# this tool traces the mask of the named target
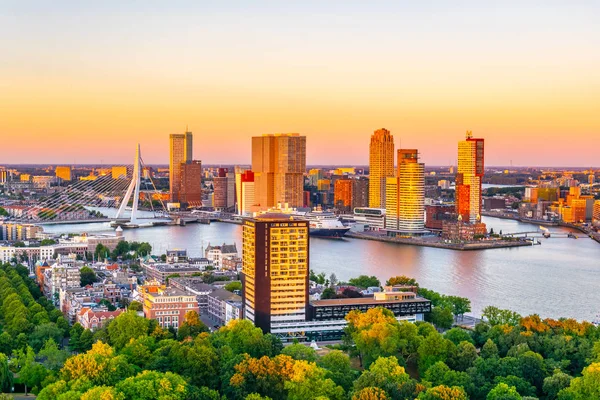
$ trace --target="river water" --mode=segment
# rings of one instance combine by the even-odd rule
[[[345,280],[362,274],[375,275],[383,282],[390,276],[405,275],[415,278],[423,286],[442,293],[467,297],[472,301],[473,315],[479,316],[482,309],[489,305],[510,309],[523,314],[536,313],[543,317],[566,317],[592,321],[600,311],[600,244],[578,233],[579,239],[557,238],[541,239],[542,245],[538,246],[472,251],[457,251],[354,239],[332,239],[310,238],[310,268],[316,272],[335,273],[338,279]],[[227,223],[213,223],[209,225],[191,224],[184,227],[166,226],[124,230],[126,240],[150,242],[156,255],[172,248],[188,249],[188,255],[199,256],[208,244],[236,243],[241,253],[241,226]],[[483,217],[489,228],[506,233],[537,230],[537,226],[516,221]],[[108,232],[112,230],[107,223],[77,225],[52,225],[43,227],[48,232]],[[565,228],[551,228],[551,232],[569,232]]]

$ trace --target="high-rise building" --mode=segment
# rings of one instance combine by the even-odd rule
[[[399,180],[398,183],[399,187],[398,191],[399,195],[398,206],[398,230],[405,232],[415,232],[424,230],[424,188],[425,184],[424,171],[424,164],[418,162],[418,151],[415,149],[400,149],[398,152],[398,165],[397,172]]]
[[[197,160],[193,160],[188,163],[181,164],[180,167],[181,178],[180,195],[179,201],[189,207],[202,207],[202,168],[201,161]]]
[[[251,321],[265,332],[269,332],[279,324],[291,323],[305,321],[307,316],[309,280],[309,221],[296,220],[287,214],[268,213],[244,221],[243,230],[242,270],[243,290],[243,313],[245,318]]]
[[[386,179],[385,196],[386,194],[385,208],[385,212],[386,216],[385,221],[385,228],[391,230],[398,230],[399,210],[399,196],[400,198],[399,190],[400,186],[398,177],[388,177]]]
[[[240,195],[238,201],[238,211],[239,215],[250,215],[252,211],[255,201],[255,193],[254,174],[250,169],[241,174],[239,181],[239,189]]]
[[[394,144],[393,137],[387,129],[380,129],[375,131],[371,138],[370,144],[369,171],[369,207],[374,208],[385,208],[386,194],[385,196],[386,184],[386,178],[394,176]]]
[[[223,210],[227,208],[228,184],[227,180],[228,168],[217,168],[216,174],[213,178],[213,207],[220,210]]]
[[[593,206],[593,220],[592,218],[593,223],[597,225],[600,224],[600,200],[595,200]]]
[[[112,177],[112,179],[126,179],[127,177],[127,167],[125,166],[113,166],[111,171]]]
[[[473,138],[472,132],[467,130],[466,140],[458,142],[458,165],[456,179],[456,207],[457,215],[461,218],[463,222],[474,223],[480,219],[482,203],[482,179],[484,175],[484,139]]]
[[[171,202],[180,202],[181,178],[181,164],[186,164],[192,161],[193,155],[192,151],[193,145],[192,132],[186,132],[183,134],[170,134],[170,156],[169,163],[170,185],[170,198]]]
[[[353,179],[352,198],[352,206],[351,204],[352,209],[359,207],[368,207],[369,203],[369,181],[363,178]]]
[[[339,210],[345,212],[352,210],[353,190],[353,184],[354,180],[348,179],[340,179],[335,182],[334,187],[334,206]]]
[[[260,209],[265,210],[274,206],[278,203],[286,203],[291,207],[301,207],[303,203],[304,173],[306,169],[306,137],[295,133],[289,134],[269,134],[252,138],[252,169],[255,179],[255,205]]]
[[[57,166],[55,170],[55,174],[57,178],[61,179],[63,181],[70,181],[72,180],[71,167],[67,166]]]

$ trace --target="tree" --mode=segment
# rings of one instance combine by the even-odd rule
[[[46,341],[43,347],[38,354],[39,358],[43,359],[42,364],[48,369],[53,371],[57,371],[61,369],[69,355],[66,351],[59,349],[57,343],[51,338]]]
[[[229,283],[224,286],[224,289],[231,292],[237,291],[241,291],[242,289],[242,283],[238,281],[234,281]]]
[[[419,400],[468,400],[467,395],[463,389],[459,387],[450,387],[442,385],[428,389],[426,392],[421,392],[418,397]]]
[[[179,375],[171,372],[164,372],[166,373],[145,370],[134,377],[130,377],[118,383],[116,387],[119,392],[123,393],[126,399],[153,400],[182,400],[186,399],[188,388],[185,379]]]
[[[98,302],[98,304],[107,307],[108,311],[112,311],[111,312],[116,310],[116,308],[108,299],[104,298]]]
[[[423,340],[418,349],[419,359],[419,371],[423,374],[434,364],[439,361],[446,361],[456,354],[456,346],[450,341],[446,339],[440,334],[435,333],[429,335]]]
[[[428,317],[428,321],[429,320],[439,329],[447,329],[451,328],[454,322],[454,318],[451,310],[449,307],[437,306],[438,307],[433,307],[431,312]]]
[[[4,354],[0,352],[0,393],[7,393],[11,392],[13,381],[13,373],[9,370],[8,361],[8,357]]]
[[[133,311],[128,311],[123,313],[122,313],[108,324],[107,329],[110,341],[115,347],[116,349],[120,349],[128,343],[130,339],[139,337],[140,336],[148,334],[149,323],[147,319],[140,317]]]
[[[334,289],[330,287],[326,287],[321,294],[321,299],[333,299],[337,298],[337,295]]]
[[[477,349],[475,347],[471,342],[463,341],[458,344],[457,348],[457,352],[454,358],[449,360],[449,364],[458,371],[467,371],[471,367],[472,367],[475,361],[478,357]]]
[[[398,364],[397,358],[393,357],[380,357],[370,365],[369,369],[364,371],[354,383],[354,391],[357,392],[368,387],[376,387],[385,391],[389,398],[398,398],[397,394],[403,384],[409,381],[410,377],[406,374],[405,369]]]
[[[559,392],[563,389],[568,388],[571,382],[572,378],[570,375],[566,374],[559,369],[554,371],[553,375],[545,378],[543,385],[543,392],[545,393],[548,400],[553,400],[557,398]]]
[[[340,350],[334,350],[321,357],[318,361],[318,365],[326,370],[326,376],[332,379],[335,383],[343,388],[347,392],[349,391],[358,374],[358,372],[351,367],[349,356]]]
[[[92,331],[88,329],[85,329],[81,334],[81,335],[78,342],[78,350],[81,352],[85,352],[91,350],[92,347],[94,342],[94,337]]]
[[[499,353],[497,345],[490,339],[488,339],[482,348],[480,353],[481,357],[485,358],[489,358],[493,357],[497,358],[499,355]]]
[[[127,308],[130,311],[143,311],[143,304],[137,301],[132,301]]]
[[[353,395],[352,400],[387,400],[388,398],[387,394],[386,394],[385,390],[381,389],[377,387],[367,387],[358,391]]]
[[[81,396],[81,400],[124,400],[126,396],[122,393],[119,393],[114,387],[104,386],[99,386],[91,388],[87,391]]]
[[[186,312],[183,322],[178,331],[178,335],[179,341],[189,337],[193,338],[197,336],[200,332],[208,332],[207,326],[201,321],[197,312],[192,310]]]
[[[70,338],[69,341],[69,346],[72,351],[76,351],[77,352],[81,351],[79,347],[79,343],[80,337],[84,330],[84,329],[79,323],[75,323],[72,327],[69,333]]]
[[[519,325],[522,317],[518,313],[508,310],[504,310],[493,306],[489,306],[484,308],[482,313],[482,317],[486,319],[492,326],[497,325],[503,325],[505,324],[514,326]]]
[[[317,355],[314,349],[308,346],[298,343],[285,346],[281,354],[287,355],[291,357],[296,360],[305,360],[311,362],[315,362],[317,359]]]
[[[406,276],[403,275],[399,276],[392,277],[386,281],[386,285],[388,286],[401,285],[414,286],[418,286],[417,282],[414,278],[410,278]]]
[[[63,338],[64,332],[53,323],[48,322],[41,325],[36,326],[31,334],[29,339],[29,343],[36,352],[40,350],[49,339],[53,339],[55,343],[60,343]]]
[[[469,299],[464,297],[454,296],[447,296],[446,299],[450,303],[452,311],[454,317],[463,317],[465,313],[471,312],[471,303]]]
[[[520,394],[517,391],[515,387],[510,387],[504,383],[500,383],[489,392],[487,396],[486,400],[521,400],[522,398]]]
[[[0,207],[0,216],[9,216],[9,213],[2,207]]]
[[[582,376],[572,379],[569,387],[560,391],[558,397],[559,400],[573,400],[596,399],[600,398],[600,363],[592,363],[583,370]]]
[[[349,282],[350,285],[365,289],[369,287],[380,287],[381,285],[380,281],[374,276],[360,275],[359,277],[350,279]]]
[[[95,249],[94,254],[95,258],[98,259],[108,258],[110,254],[110,250],[102,244],[98,244]]]
[[[464,341],[468,342],[473,343],[473,340],[470,335],[466,330],[461,328],[455,327],[445,332],[444,337],[449,340],[453,342],[456,345]]]
[[[86,266],[85,266],[80,269],[80,284],[82,287],[93,284],[93,283],[97,282],[98,279],[95,272],[90,268]]]

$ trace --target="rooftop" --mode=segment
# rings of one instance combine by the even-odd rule
[[[242,299],[241,296],[223,289],[216,289],[208,296],[215,298],[216,298],[222,301],[230,301],[241,302]]]
[[[349,305],[372,304],[382,304],[397,303],[420,302],[430,302],[427,299],[418,297],[409,299],[399,300],[376,300],[371,297],[364,297],[362,298],[354,298],[334,299],[330,299],[311,301],[310,304],[317,307],[322,306],[340,306]]]

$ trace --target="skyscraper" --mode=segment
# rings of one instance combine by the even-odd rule
[[[220,210],[232,210],[235,203],[235,174],[228,171],[228,168],[218,168],[216,175],[213,179],[213,186],[214,192],[213,203],[213,207]]]
[[[181,164],[185,164],[191,162],[193,157],[192,148],[193,150],[192,132],[186,132],[183,134],[170,134],[170,161],[169,165],[170,181],[170,202],[180,202],[181,177]]]
[[[239,184],[236,180],[236,191],[239,186],[238,207],[238,215],[250,215],[252,211],[252,208],[255,202],[255,196],[254,175],[251,170],[248,170],[239,176]]]
[[[386,177],[394,177],[394,146],[393,137],[387,129],[380,129],[375,131],[371,138],[370,146],[369,169],[369,207],[374,208],[385,208],[386,194],[385,196],[386,182]]]
[[[351,210],[352,206],[353,194],[353,180],[349,179],[338,179],[334,185],[334,206],[339,210],[343,212],[347,212]]]
[[[399,188],[398,215],[398,230],[405,232],[411,232],[422,231],[424,228],[424,188],[425,184],[424,171],[424,164],[418,162],[418,150],[414,149],[398,149],[398,162],[397,171]]]
[[[251,219],[245,219],[243,227],[242,273],[243,287],[243,313],[245,318],[251,321],[265,332],[269,332],[275,324],[305,321],[307,313],[309,280],[309,221],[296,220],[285,214],[266,213]]]
[[[72,179],[71,167],[67,166],[57,166],[55,170],[55,174],[57,178],[61,179],[63,181],[71,181]]]
[[[303,203],[303,194],[304,180],[303,175],[306,169],[306,137],[295,133],[287,134],[268,134],[252,138],[252,169],[255,179],[255,205],[260,209],[265,210],[280,203],[287,203],[291,207],[301,207]]]
[[[477,222],[481,215],[482,201],[482,179],[484,175],[484,139],[473,138],[472,131],[467,131],[465,140],[458,143],[458,163],[456,179],[456,210],[457,214],[464,222],[473,223]]]
[[[201,181],[202,177],[202,168],[201,161],[197,160],[193,160],[188,163],[184,163],[180,164],[181,180],[180,189],[179,193],[180,197],[179,201],[189,207],[202,207],[202,185]]]

